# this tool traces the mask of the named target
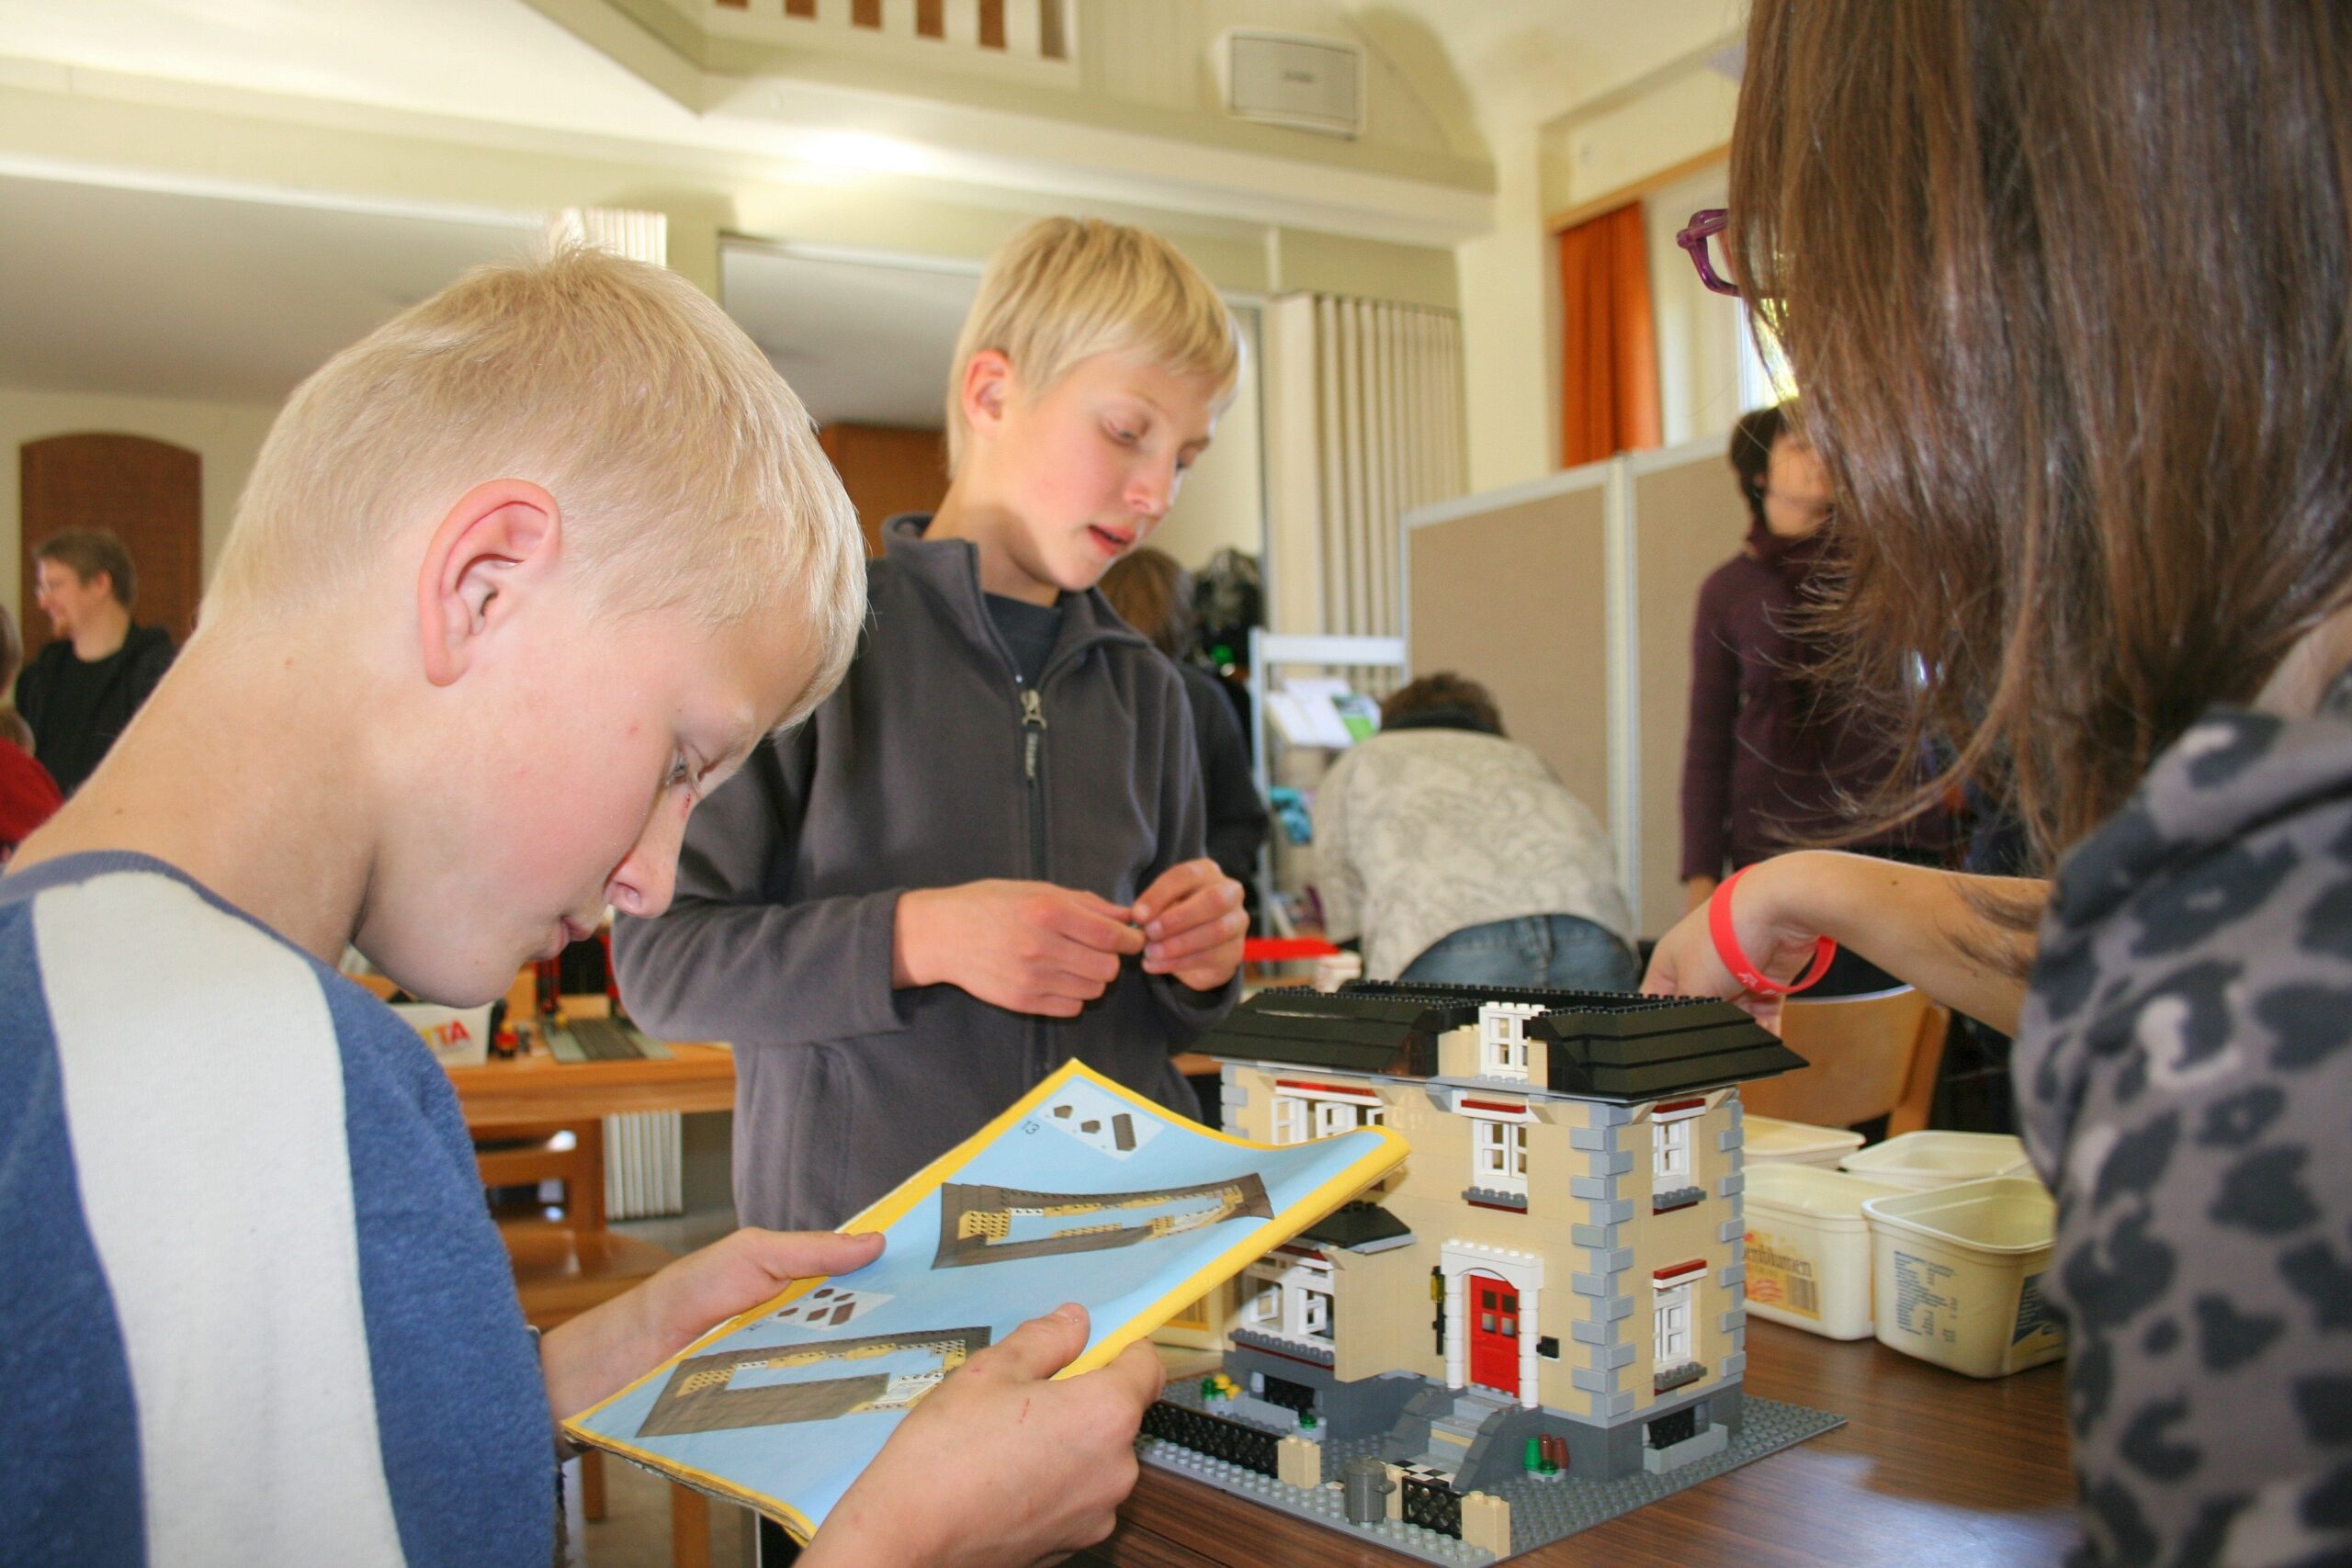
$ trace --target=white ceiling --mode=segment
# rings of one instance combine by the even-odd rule
[[[536,226],[518,220],[400,215],[0,175],[0,384],[62,390],[274,404],[330,355],[474,265],[524,254],[536,238]]]
[[[807,256],[760,244],[736,243],[722,251],[721,273],[724,304],[802,399],[820,423],[842,422],[937,429],[956,334],[977,289],[976,273]]]

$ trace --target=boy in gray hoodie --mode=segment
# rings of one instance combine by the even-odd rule
[[[1110,610],[1093,585],[1111,562],[1149,537],[1212,433],[1238,376],[1238,340],[1229,313],[1205,279],[1162,239],[1122,225],[1055,219],[1030,225],[993,259],[960,340],[946,406],[952,485],[936,515],[894,518],[868,576],[873,618],[845,682],[802,728],[762,749],[691,820],[668,914],[616,922],[615,961],[633,1016],[668,1038],[726,1038],[736,1046],[735,1201],[743,1224],[836,1226],[960,1140],[1071,1056],[1175,1108],[1191,1101],[1169,1058],[1230,1007],[1245,925],[1240,886],[1204,856],[1204,808],[1187,699],[1174,670]]]

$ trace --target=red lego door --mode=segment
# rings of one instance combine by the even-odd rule
[[[1473,1272],[1464,1278],[1464,1288],[1471,1292],[1468,1314],[1470,1325],[1470,1379],[1473,1383],[1517,1395],[1520,1379],[1519,1304],[1516,1290],[1497,1277]]]

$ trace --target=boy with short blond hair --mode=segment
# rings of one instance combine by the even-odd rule
[[[414,994],[461,1005],[487,1000],[612,906],[649,917],[668,902],[679,835],[695,801],[839,680],[864,606],[857,529],[796,399],[720,311],[673,274],[585,250],[471,275],[333,360],[293,395],[259,457],[198,635],[106,765],[0,877],[0,1562],[544,1564],[554,1540],[553,1427],[799,1274],[851,1270],[875,1256],[877,1239],[741,1231],[532,1344],[448,1082],[413,1030],[331,967],[349,942]],[[1129,1439],[1158,1380],[1147,1357],[1055,1385],[1041,1381],[1083,1346],[1084,1318],[1067,1308],[973,1361],[914,1412],[820,1533],[809,1562],[1017,1562],[1100,1539],[1133,1472]]]
[[[842,687],[798,733],[762,750],[689,830],[676,903],[662,919],[617,921],[615,948],[625,998],[638,1020],[669,1037],[729,1039],[737,1057],[736,1194],[749,1223],[829,1226],[854,1214],[1073,1056],[1179,1109],[1195,1104],[1170,1058],[1229,1007],[1244,928],[1240,887],[1204,856],[1204,807],[1187,701],[1173,668],[1110,610],[1094,585],[1112,561],[1143,542],[1164,515],[1236,387],[1241,349],[1231,314],[1199,271],[1156,235],[1100,221],[1049,218],[1023,231],[991,261],[961,337],[947,402],[952,484],[935,516],[893,519],[868,580],[874,623]]]

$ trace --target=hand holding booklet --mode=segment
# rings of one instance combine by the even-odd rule
[[[853,1274],[797,1281],[782,1294],[726,1324],[619,1393],[563,1424],[574,1441],[621,1454],[695,1487],[762,1510],[806,1542],[912,1407],[974,1353],[1066,1301],[1083,1303],[1091,1317],[1088,1346],[1061,1376],[1091,1371],[1394,1168],[1408,1150],[1399,1135],[1377,1126],[1284,1148],[1255,1144],[1199,1126],[1072,1061],[978,1133],[842,1228],[886,1235],[883,1256]]]

